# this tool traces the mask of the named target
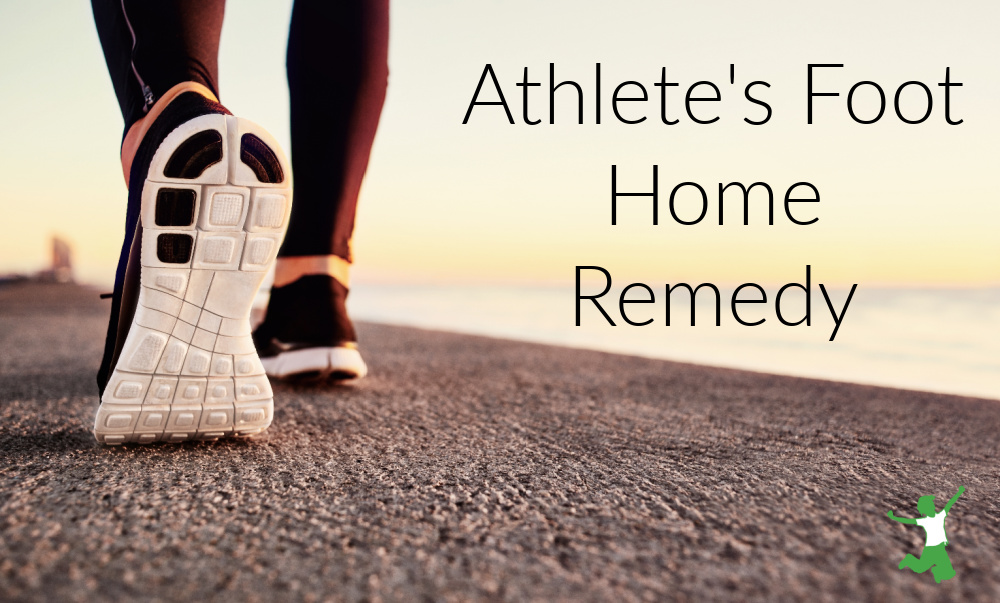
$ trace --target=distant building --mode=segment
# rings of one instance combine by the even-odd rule
[[[52,262],[50,268],[39,272],[36,276],[37,280],[49,282],[69,283],[74,282],[72,264],[72,250],[70,244],[63,239],[57,236],[53,236],[52,241]]]

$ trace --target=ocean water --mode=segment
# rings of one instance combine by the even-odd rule
[[[726,291],[722,291],[721,326],[715,326],[715,301],[700,293],[696,308],[697,325],[692,328],[686,295],[675,294],[672,327],[665,326],[665,306],[659,298],[655,304],[629,306],[628,310],[633,321],[655,318],[649,326],[629,326],[619,319],[617,300],[602,304],[618,325],[611,327],[589,301],[582,307],[581,326],[575,326],[575,299],[573,285],[560,287],[524,287],[437,285],[427,286],[354,283],[348,305],[355,319],[491,336],[756,371],[1000,399],[1000,288],[960,289],[879,289],[860,286],[850,303],[834,342],[828,341],[835,323],[819,290],[812,291],[810,326],[783,326],[774,315],[773,290],[768,288],[768,304],[741,306],[741,316],[748,321],[766,318],[765,323],[755,327],[741,326],[734,320]],[[805,316],[805,296],[791,291],[781,303],[787,320],[793,321]],[[839,312],[848,291],[830,291],[832,302]],[[617,291],[601,299],[618,300]]]

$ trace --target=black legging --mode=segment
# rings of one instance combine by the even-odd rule
[[[296,0],[293,7],[287,55],[287,72],[290,95],[291,153],[295,184],[293,209],[287,234],[278,256],[336,255],[351,262],[350,240],[354,227],[357,199],[386,93],[389,0]],[[158,98],[175,85],[189,80],[204,85],[218,96],[218,52],[225,0],[92,0],[93,11],[104,53],[125,122],[125,132],[144,115]]]

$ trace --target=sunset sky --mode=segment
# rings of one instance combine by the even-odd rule
[[[844,2],[819,5],[796,2],[484,2],[428,0],[393,4],[389,94],[361,203],[355,240],[356,278],[389,281],[570,282],[576,265],[599,264],[621,278],[657,283],[686,279],[721,283],[784,282],[801,277],[809,263],[816,281],[837,284],[1000,286],[1000,206],[995,179],[1000,133],[998,7],[992,2]],[[87,2],[60,2],[0,4],[0,102],[2,219],[7,231],[0,241],[0,273],[35,270],[47,262],[48,237],[56,232],[73,243],[80,278],[102,284],[110,281],[121,240],[126,195],[117,159],[122,124]],[[221,99],[233,112],[261,123],[288,145],[284,53],[291,2],[230,1],[227,9],[220,60]],[[803,211],[820,218],[814,226],[791,226],[776,202],[776,225],[767,227],[763,210],[751,211],[751,226],[743,226],[733,203],[724,226],[717,226],[717,183],[767,181],[779,197],[792,182],[809,181],[820,190],[822,202]],[[670,220],[666,203],[673,185],[697,181],[709,194],[709,216],[699,225],[685,227]],[[868,126],[851,122],[844,103],[849,88],[864,79],[880,83],[889,103],[882,121]],[[902,124],[891,106],[896,87],[908,80],[924,81],[935,96],[931,117],[921,125]],[[661,224],[651,225],[648,199],[622,201],[618,226],[610,226],[610,165],[618,164],[620,188],[637,192],[651,188],[651,165],[659,164]],[[467,125],[461,123],[485,64],[492,64],[517,123],[510,126],[499,107],[478,107]],[[697,109],[721,117],[714,125],[693,124],[684,113],[682,91],[699,79],[718,84],[724,100]],[[624,114],[648,116],[644,123],[629,126],[616,121],[609,101],[618,82],[639,80],[651,94],[650,102],[625,104]],[[548,125],[548,63],[555,63],[557,80],[572,79],[585,89],[585,125],[577,125],[575,92],[558,90],[555,125]],[[846,68],[822,72],[816,84],[842,96],[816,100],[815,124],[806,125],[806,64],[843,63]],[[742,117],[760,118],[762,110],[743,99],[743,86],[756,79],[771,85],[755,89],[772,106],[773,119],[762,126],[747,125]],[[682,121],[673,127],[660,124],[657,81],[664,66],[674,87],[668,110]],[[523,124],[520,80],[526,66],[533,82],[531,112],[543,124]],[[964,124],[946,125],[942,83],[947,66],[960,88],[952,88],[951,113]],[[593,124],[594,66],[602,63],[602,124]],[[902,97],[904,113],[920,115],[920,90],[912,86]],[[874,97],[871,87],[856,94],[857,113],[871,116]],[[729,63],[735,64],[735,84],[729,84]],[[678,199],[691,215],[690,196]]]

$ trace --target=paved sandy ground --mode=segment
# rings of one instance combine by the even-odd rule
[[[1000,523],[997,453],[1000,402],[774,376],[366,323],[360,330],[373,375],[356,387],[277,386],[275,423],[266,436],[251,441],[104,448],[88,432],[97,400],[93,379],[109,306],[91,291],[71,286],[0,286],[0,600],[368,600],[372,601],[555,600],[1000,600]],[[904,553],[920,553],[923,531],[887,520],[886,510],[913,517],[918,496],[936,493],[939,506],[962,484],[969,488],[948,517],[949,552],[959,575],[938,586],[929,575],[895,569]]]

